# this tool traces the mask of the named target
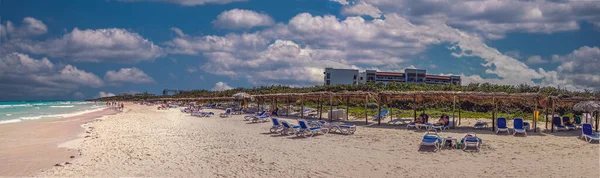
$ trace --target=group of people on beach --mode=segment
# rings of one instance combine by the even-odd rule
[[[110,101],[109,103],[107,100],[106,105],[108,107],[110,107],[115,109],[119,111],[123,111],[124,107],[124,103],[122,102]]]
[[[410,124],[423,124],[428,123],[429,117],[427,114],[423,113],[422,113]],[[437,123],[432,124],[438,126],[441,125],[446,125],[449,121],[449,117],[447,114],[443,113]]]

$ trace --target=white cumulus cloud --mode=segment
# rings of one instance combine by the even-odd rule
[[[113,71],[111,70],[107,71],[104,77],[104,80],[108,82],[115,83],[138,83],[136,84],[145,83],[152,83],[155,81],[154,80],[141,70],[134,67],[132,68],[121,68],[121,69],[117,71]]]
[[[164,2],[178,4],[186,6],[196,6],[208,4],[225,4],[235,2],[243,2],[248,0],[121,0],[119,1],[126,2],[139,2],[143,1],[154,2]]]
[[[223,91],[232,89],[232,87],[231,87],[224,82],[217,82],[213,88],[212,87],[212,91]]]
[[[265,26],[269,26],[274,24],[274,20],[268,15],[263,13],[259,13],[251,10],[237,9],[233,9],[231,10],[223,12],[217,16],[217,19],[212,22],[215,26],[220,28],[235,29],[249,29],[254,27]]]
[[[150,61],[165,55],[162,48],[156,45],[152,42],[144,38],[138,34],[127,30],[115,28],[91,30],[93,29],[82,30],[75,28],[70,32],[59,38],[42,41],[20,40],[12,40],[7,42],[2,46],[8,49],[13,48],[18,51],[23,51],[35,54],[46,55],[55,58],[64,58],[78,62],[106,62],[133,63],[143,61]]]
[[[42,35],[47,33],[48,29],[46,25],[41,21],[32,17],[25,17],[22,22],[20,26],[15,26],[11,21],[7,21],[6,24],[0,24],[0,35],[4,37],[8,36],[12,38],[20,38],[36,36]]]
[[[0,88],[4,91],[0,94],[0,98],[25,97],[47,97],[67,94],[82,87],[87,87],[96,88],[104,85],[103,81],[98,77],[92,73],[87,72],[69,64],[54,64],[48,58],[35,59],[26,54],[18,53],[11,53],[0,57]]]
[[[101,91],[98,93],[98,97],[102,98],[103,97],[111,97],[116,95],[113,93]]]
[[[343,8],[342,13],[346,15],[366,15],[370,16],[374,18],[378,18],[382,15],[382,11],[380,9],[369,4],[364,2],[360,2],[360,3],[354,5],[348,6]]]

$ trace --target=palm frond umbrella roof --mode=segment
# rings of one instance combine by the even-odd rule
[[[236,99],[240,100],[247,99],[254,100],[254,96],[253,96],[249,94],[244,92],[239,92],[241,93],[237,93],[231,96],[234,97]]]
[[[580,102],[574,105],[573,108],[575,110],[588,112],[592,112],[595,111],[600,110],[600,101],[582,101],[584,102]]]

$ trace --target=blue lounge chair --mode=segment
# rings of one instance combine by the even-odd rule
[[[581,137],[587,141],[591,143],[591,141],[596,140],[596,141],[600,141],[600,135],[596,134],[593,133],[592,125],[587,123],[582,125],[582,133]]]
[[[504,131],[508,133],[509,135],[510,133],[510,131],[506,124],[507,122],[505,118],[498,118],[497,120],[497,124],[496,133],[497,135],[500,131]]]
[[[260,117],[265,115],[267,111],[265,110],[264,109],[261,113],[254,115],[249,115],[244,117],[244,120],[248,121],[253,119],[257,117]]]
[[[230,117],[231,115],[232,109],[231,108],[227,108],[224,113],[221,113],[220,116],[221,118]]]
[[[567,124],[569,125],[566,125],[564,126],[568,129],[566,130],[575,130],[577,127],[576,126],[572,124]],[[570,122],[570,118],[566,116],[565,116],[561,119],[563,119],[562,121],[563,123],[568,122]]]
[[[290,124],[286,121],[281,121],[282,128],[281,132],[280,130],[281,135],[293,135],[299,132],[300,126],[297,126]]]
[[[388,111],[389,110],[380,110],[382,111],[378,114],[374,116],[374,118],[375,120],[382,119],[387,115]]]
[[[467,151],[465,150],[469,147],[475,147],[476,149],[476,151],[480,151],[482,143],[482,139],[478,137],[477,136],[475,133],[472,132],[467,134],[461,139],[462,147],[463,151]]]
[[[442,137],[439,136],[435,130],[431,131],[427,131],[424,135],[421,144],[421,146],[434,146],[435,148],[434,152],[435,151],[437,151],[440,149],[440,145],[443,141]]]
[[[525,127],[524,128],[524,123],[522,118],[514,118],[513,123],[514,121],[513,135],[516,135],[517,133],[521,133],[525,135],[526,137],[527,135],[527,131]]]
[[[561,118],[559,117],[553,117],[552,124],[554,128],[558,131],[564,130],[568,130],[567,129],[563,124],[562,126]]]
[[[298,120],[298,121],[300,128],[298,133],[296,133],[297,136],[310,137],[317,133],[321,133],[326,134],[328,130],[327,129],[323,129],[320,127],[309,127],[308,123],[304,120]]]
[[[233,109],[231,114],[233,115],[237,115],[242,114],[242,112],[244,108],[240,107],[239,108],[235,108]]]
[[[273,125],[270,129],[270,133],[276,133],[277,131],[278,130],[282,128],[282,126],[277,118],[271,118]]]

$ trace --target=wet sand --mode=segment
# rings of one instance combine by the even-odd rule
[[[78,156],[77,150],[61,147],[57,147],[61,144],[73,139],[77,139],[79,134],[84,133],[83,124],[105,115],[118,113],[110,108],[105,110],[67,118],[48,119],[44,119],[7,124],[0,124],[0,161],[0,177],[5,176],[27,176],[40,170],[50,168],[59,163],[63,164],[72,159],[71,156]]]

